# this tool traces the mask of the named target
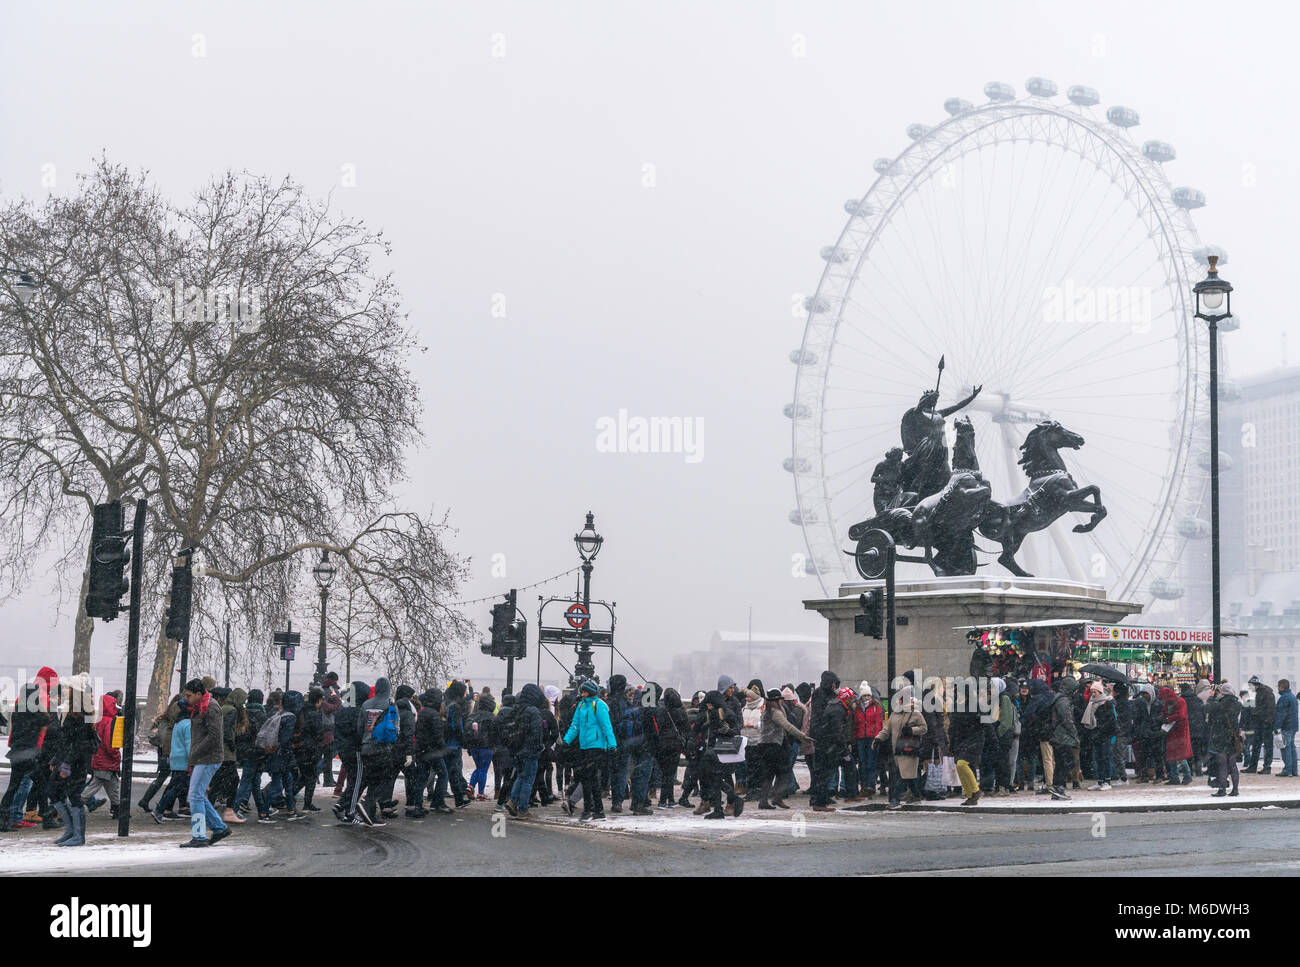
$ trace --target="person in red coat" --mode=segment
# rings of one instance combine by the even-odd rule
[[[1166,767],[1169,778],[1165,784],[1176,785],[1180,784],[1179,774],[1182,773],[1181,784],[1189,784],[1192,780],[1191,770],[1187,760],[1193,755],[1190,736],[1188,714],[1185,701],[1169,686],[1159,688],[1158,697],[1162,701],[1165,721],[1161,727],[1166,734],[1165,745],[1165,755]]]
[[[88,810],[93,811],[105,802],[94,795],[102,787],[106,792],[112,818],[117,818],[119,807],[121,756],[120,750],[113,747],[112,741],[114,724],[117,713],[117,702],[112,693],[102,696],[100,716],[94,727],[101,743],[91,759],[92,780],[82,794]]]
[[[861,688],[854,714],[855,749],[860,771],[860,789],[863,796],[870,798],[874,795],[877,775],[876,750],[874,740],[884,726],[883,709],[879,701],[875,699],[868,681],[861,682]]]

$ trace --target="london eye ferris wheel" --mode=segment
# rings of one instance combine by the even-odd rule
[[[789,355],[796,368],[794,398],[784,409],[792,424],[792,452],[784,467],[793,475],[797,504],[789,519],[802,529],[807,548],[805,567],[829,593],[857,575],[845,551],[848,526],[873,516],[871,470],[889,448],[899,445],[899,418],[936,379],[935,363],[945,356],[944,403],[965,397],[976,384],[984,390],[963,413],[973,420],[980,467],[997,500],[1007,500],[1026,486],[1017,459],[1026,432],[1043,420],[1057,420],[1087,441],[1066,457],[1077,479],[1100,486],[1111,517],[1087,535],[1068,533],[1075,521],[1065,517],[1026,545],[1022,563],[1034,574],[1102,585],[1112,598],[1137,601],[1155,612],[1180,610],[1189,591],[1184,560],[1208,534],[1208,333],[1193,317],[1190,289],[1207,254],[1227,254],[1200,244],[1191,214],[1206,202],[1202,191],[1170,182],[1165,168],[1177,155],[1169,143],[1132,137],[1141,117],[1129,107],[1100,108],[1097,91],[1077,85],[1059,97],[1055,83],[1035,76],[1022,97],[1006,83],[988,83],[981,105],[953,97],[943,104],[949,118],[936,126],[911,125],[901,154],[874,162],[875,178],[864,195],[846,201],[847,221],[835,243],[820,251],[825,264],[817,290],[803,302],[808,314],[801,346]],[[1000,573],[995,554],[980,555],[982,573]],[[1231,381],[1221,381],[1220,398],[1235,392]]]

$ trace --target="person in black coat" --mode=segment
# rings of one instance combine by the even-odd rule
[[[818,688],[812,692],[809,700],[810,710],[810,726],[807,731],[814,741],[813,768],[810,791],[810,800],[814,811],[831,811],[831,783],[838,775],[839,750],[835,747],[836,729],[827,730],[825,721],[827,708],[834,698],[841,681],[834,671],[828,670],[822,673]]]
[[[1276,715],[1276,700],[1273,690],[1254,675],[1247,683],[1254,686],[1254,729],[1244,771],[1250,773],[1256,773],[1261,751],[1264,758],[1263,768],[1258,770],[1262,774],[1270,774],[1273,756],[1273,740]]]
[[[1116,739],[1113,745],[1112,770],[1117,782],[1122,785],[1127,785],[1127,753],[1132,742],[1134,723],[1134,709],[1128,698],[1129,692],[1127,685],[1123,683],[1117,683],[1113,690],[1116,719]]]
[[[1191,684],[1185,683],[1181,686],[1180,695],[1186,704],[1188,719],[1189,736],[1193,750],[1192,763],[1193,775],[1200,776],[1207,752],[1208,730],[1207,713],[1203,702],[1197,695]]]
[[[430,812],[423,807],[424,789],[429,788],[431,810],[436,813],[450,813],[454,811],[445,804],[447,789],[447,777],[444,760],[447,752],[444,737],[444,725],[442,715],[443,694],[437,688],[431,688],[419,696],[419,706],[412,738],[412,754],[414,765],[412,784],[413,800],[408,798],[405,814],[411,818],[421,818]]]
[[[707,693],[702,703],[702,712],[696,723],[696,739],[700,748],[701,803],[696,811],[711,819],[723,819],[726,815],[722,807],[722,796],[725,791],[728,806],[738,818],[743,810],[743,798],[736,794],[729,764],[719,762],[718,743],[729,743],[741,734],[742,722],[721,692],[714,690]]]
[[[685,738],[689,728],[685,711],[679,693],[672,687],[664,691],[662,699],[655,711],[654,717],[658,740],[656,757],[660,775],[660,794],[658,805],[664,808],[674,807],[674,789],[679,762],[686,745]]]

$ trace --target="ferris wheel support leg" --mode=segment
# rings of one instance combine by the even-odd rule
[[[1078,558],[1075,547],[1070,542],[1060,526],[1054,525],[1049,528],[1053,543],[1058,552],[1071,580],[1080,583],[1087,583],[1085,570]]]

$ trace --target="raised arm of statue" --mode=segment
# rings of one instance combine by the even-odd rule
[[[976,399],[982,389],[982,384],[974,387],[973,392],[966,398],[950,407],[937,411],[945,418],[961,410]]]

